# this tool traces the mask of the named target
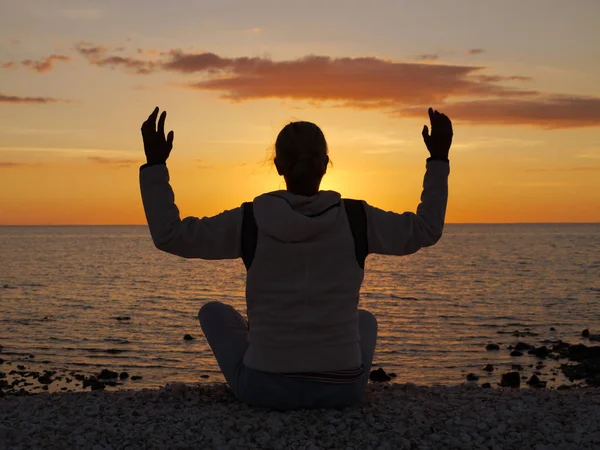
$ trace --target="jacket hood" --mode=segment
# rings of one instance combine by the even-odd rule
[[[254,199],[254,214],[257,225],[260,231],[280,241],[287,242],[298,242],[307,241],[331,227],[338,219],[340,212],[341,195],[334,191],[319,191],[316,195],[307,197],[281,190],[264,194]]]

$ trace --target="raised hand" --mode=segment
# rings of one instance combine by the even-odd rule
[[[433,158],[438,159],[448,159],[449,151],[451,146],[453,135],[452,123],[446,115],[430,108],[428,109],[431,125],[431,135],[426,124],[421,132],[426,146]]]
[[[158,120],[158,130],[156,124],[156,120],[160,108],[156,107],[145,122],[142,125],[141,130],[143,139],[144,149],[148,164],[164,164],[168,158],[173,147],[173,143],[174,135],[173,130],[169,132],[167,137],[165,138],[164,126],[166,117],[166,111],[163,111]]]

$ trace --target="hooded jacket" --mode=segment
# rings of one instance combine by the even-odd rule
[[[258,229],[255,255],[247,274],[246,295],[249,322],[248,347],[244,359],[245,366],[258,370],[283,373],[336,371],[360,367],[362,361],[359,343],[358,320],[359,293],[365,272],[356,259],[352,233],[340,194],[333,191],[321,191],[310,197],[293,194],[287,191],[276,191],[257,196],[253,202],[254,215]],[[186,258],[219,259],[232,259],[241,257],[243,206],[223,212],[213,217],[180,219],[166,165],[141,166],[140,175],[141,193],[146,216],[153,242],[158,249]],[[363,201],[367,220],[368,253],[405,256],[436,243],[442,235],[448,196],[449,162],[428,159],[420,203],[416,212],[395,213],[374,207]]]

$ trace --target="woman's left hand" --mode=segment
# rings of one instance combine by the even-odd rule
[[[142,125],[141,129],[146,157],[148,164],[164,164],[168,158],[173,147],[173,143],[174,135],[173,130],[169,132],[167,137],[165,138],[164,126],[166,117],[166,111],[162,112],[158,121],[158,130],[156,125],[156,121],[159,110],[157,106],[145,122]]]

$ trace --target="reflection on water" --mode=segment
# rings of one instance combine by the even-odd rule
[[[0,340],[6,360],[27,361],[32,353],[38,364],[92,371],[108,368],[144,375],[144,381],[136,386],[155,386],[170,381],[198,382],[201,374],[210,374],[208,381],[222,380],[212,354],[201,334],[195,315],[202,304],[213,299],[228,302],[244,311],[245,270],[241,261],[205,261],[181,259],[155,250],[145,227],[0,227]],[[579,342],[582,328],[600,329],[600,225],[449,225],[439,244],[407,257],[369,256],[360,305],[376,313],[380,332],[375,361],[396,374],[401,382],[454,384],[464,379],[464,372],[478,372],[485,363],[508,367],[512,363],[533,364],[533,357],[511,358],[508,351],[485,352],[485,344],[495,342],[504,347],[522,340],[538,345],[542,339],[562,339],[572,343]],[[501,332],[527,329],[540,335],[521,339]],[[183,341],[186,332],[200,339]]]

